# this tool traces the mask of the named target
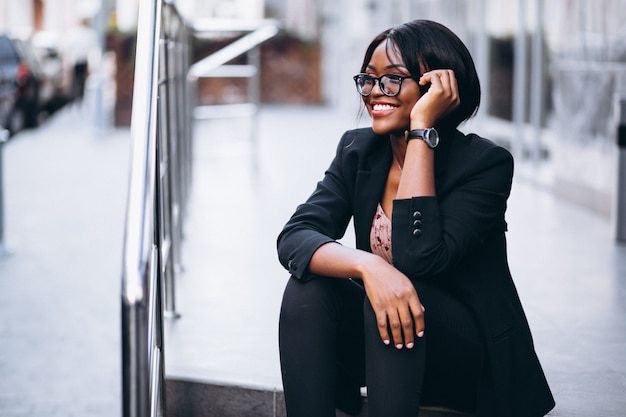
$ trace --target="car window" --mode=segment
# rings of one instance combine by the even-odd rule
[[[3,61],[12,60],[10,61],[15,61],[18,59],[16,50],[13,46],[12,41],[5,36],[0,36],[0,60]]]
[[[30,43],[26,41],[19,39],[13,39],[13,43],[14,47],[18,53],[22,60],[26,61],[29,67],[32,72],[37,73],[41,70],[40,66],[40,62],[38,58],[35,54]]]

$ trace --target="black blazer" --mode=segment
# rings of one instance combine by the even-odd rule
[[[513,175],[513,159],[508,151],[476,135],[463,135],[459,130],[441,134],[443,138],[435,151],[435,197],[420,197],[394,201],[392,217],[392,247],[393,265],[413,280],[426,282],[444,289],[466,304],[474,314],[485,340],[488,362],[481,383],[478,416],[517,417],[544,416],[555,404],[533,346],[530,330],[508,267],[505,236],[506,227],[505,212]],[[341,238],[353,217],[357,248],[370,252],[370,230],[377,205],[381,200],[392,158],[389,136],[376,135],[370,128],[347,131],[339,143],[336,155],[325,175],[307,201],[299,206],[278,237],[279,262],[296,278],[306,281],[315,277],[307,268],[312,255],[321,245]],[[480,404],[495,404],[495,410],[481,408]]]

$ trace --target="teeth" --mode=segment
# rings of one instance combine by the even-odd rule
[[[373,110],[378,111],[382,111],[394,109],[395,107],[388,104],[376,104],[373,106]]]

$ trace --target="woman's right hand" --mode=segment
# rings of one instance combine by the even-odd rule
[[[395,347],[399,349],[403,347],[412,348],[414,344],[415,336],[422,337],[424,333],[424,308],[413,285],[407,276],[378,256],[374,255],[364,268],[362,277],[367,295],[375,313],[381,339],[386,344],[393,343]]]
[[[451,112],[460,105],[460,97],[456,77],[452,70],[439,69],[427,72],[423,74],[419,81],[420,86],[430,85],[427,92],[417,101],[412,109],[410,117],[410,129],[416,129],[433,127],[437,121]]]
[[[381,339],[386,344],[393,343],[399,349],[405,346],[410,349],[414,344],[415,336],[422,337],[424,330],[423,308],[415,289],[409,278],[382,258],[369,252],[347,247],[335,242],[329,242],[316,249],[309,263],[309,270],[313,273],[325,276],[341,278],[361,278],[365,286],[366,293],[375,313]]]

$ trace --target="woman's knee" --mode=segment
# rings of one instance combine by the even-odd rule
[[[313,324],[317,326],[323,323],[333,323],[338,327],[344,320],[351,321],[354,314],[354,306],[360,306],[364,296],[364,290],[352,281],[341,279],[320,277],[304,282],[292,277],[288,281],[283,296],[280,317],[281,326],[291,325],[301,328],[306,328]]]
[[[332,304],[333,292],[331,287],[326,279],[314,279],[310,281],[303,282],[295,278],[291,277],[288,282],[284,291],[281,309],[281,319],[286,315],[306,315],[310,313],[315,313],[325,305]]]

